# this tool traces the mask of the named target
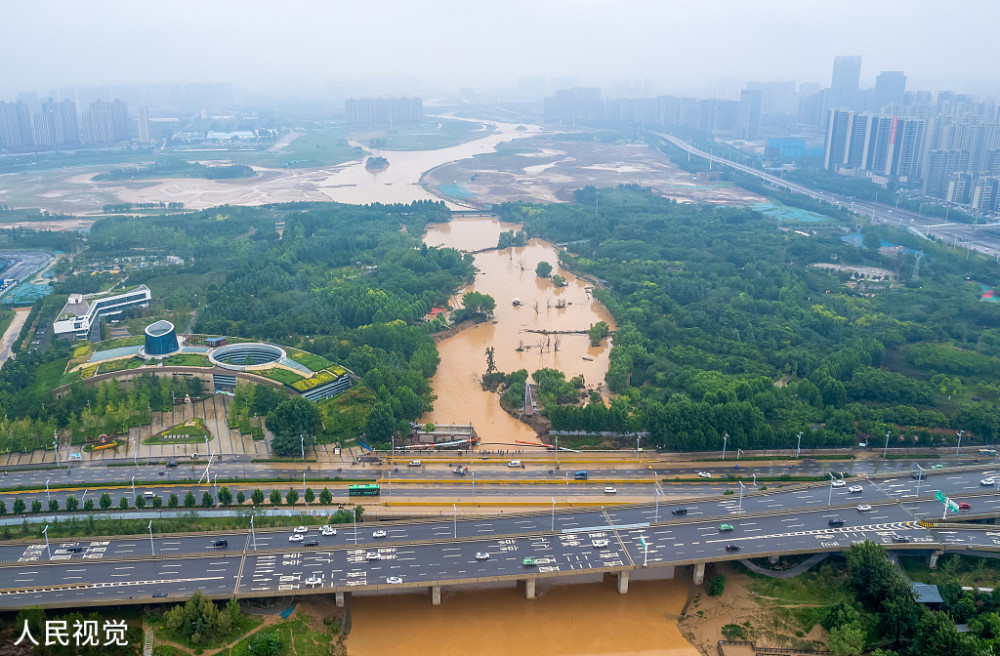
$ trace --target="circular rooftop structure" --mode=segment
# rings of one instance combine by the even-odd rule
[[[262,343],[238,343],[224,346],[215,349],[209,354],[209,358],[212,363],[223,368],[237,371],[241,371],[261,365],[268,364],[280,361],[286,355],[283,349],[274,345]]]
[[[170,322],[166,320],[160,320],[145,327],[145,334],[144,353],[149,356],[160,356],[167,355],[179,351],[179,343],[174,325]]]

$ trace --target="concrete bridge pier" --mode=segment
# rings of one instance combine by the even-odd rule
[[[622,595],[627,594],[628,590],[629,578],[629,574],[626,570],[617,574],[617,589],[618,593]]]
[[[337,608],[345,608],[345,592],[335,592],[335,604]]]
[[[772,555],[768,557],[768,562],[773,565],[777,565],[780,559],[780,556],[776,555]]]
[[[532,578],[533,579],[525,579],[525,597],[528,599],[535,599],[535,585],[536,581]]]
[[[437,606],[441,605],[441,586],[433,586],[430,588],[431,596],[431,601],[432,605]]]
[[[931,569],[936,569],[937,565],[938,559],[944,552],[940,550],[936,550],[931,552],[928,556],[928,567]]]
[[[694,568],[693,579],[693,583],[696,585],[700,585],[704,583],[705,567],[706,563],[703,561],[695,564]]]

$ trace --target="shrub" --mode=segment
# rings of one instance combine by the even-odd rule
[[[725,587],[726,577],[723,575],[714,575],[710,581],[708,589],[708,596],[720,596],[723,592]]]

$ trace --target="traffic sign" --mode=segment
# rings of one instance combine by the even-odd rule
[[[939,491],[935,491],[935,497],[937,501],[942,503],[946,503],[947,499],[945,495],[941,491],[937,490]]]
[[[959,508],[958,504],[954,501],[950,500],[948,500],[947,505],[949,510],[950,510],[957,514],[959,512]]]
[[[640,540],[640,546],[645,549],[647,545],[645,539],[641,535]]]

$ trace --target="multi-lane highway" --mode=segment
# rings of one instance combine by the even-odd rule
[[[918,520],[938,516],[943,506],[927,494],[936,489],[971,505],[969,512],[993,516],[1000,514],[1000,492],[979,482],[993,470],[934,473],[921,483],[921,498],[916,498],[916,479],[891,477],[862,482],[863,493],[848,493],[847,488],[814,487],[747,495],[740,501],[729,496],[684,505],[685,515],[675,515],[678,505],[623,507],[481,519],[446,517],[421,522],[367,526],[339,525],[336,536],[322,536],[311,528],[300,542],[289,542],[290,531],[187,536],[154,537],[157,558],[151,558],[148,539],[53,541],[49,544],[3,545],[0,558],[10,561],[0,567],[0,607],[32,603],[64,605],[149,600],[156,594],[180,599],[199,589],[208,594],[266,594],[310,590],[339,591],[376,586],[415,586],[562,575],[587,571],[626,571],[643,565],[690,564],[757,555],[841,550],[868,538],[895,548],[1000,550],[1000,532],[979,528],[925,529]],[[229,541],[225,548],[211,546],[221,537]],[[864,513],[855,508],[861,502],[872,507]],[[522,564],[525,557],[535,558],[535,565]],[[843,519],[843,525],[831,525],[831,519]],[[726,545],[741,547],[729,552]]]

